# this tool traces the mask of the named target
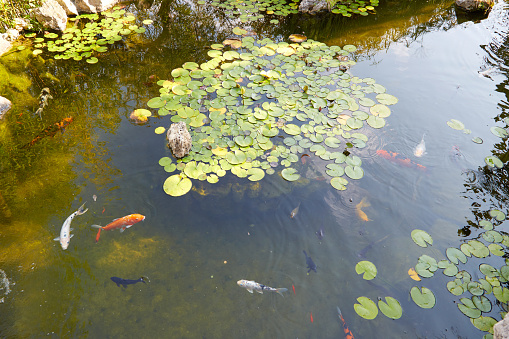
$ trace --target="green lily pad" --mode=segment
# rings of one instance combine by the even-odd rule
[[[384,105],[392,105],[397,103],[398,101],[398,100],[395,96],[388,94],[384,93],[382,94],[378,94],[376,97],[376,98],[379,102],[380,103]]]
[[[494,156],[488,156],[485,158],[485,162],[488,166],[493,167],[501,168],[503,167],[503,163],[498,157]]]
[[[346,186],[348,183],[349,182],[345,179],[341,177],[333,177],[330,182],[331,186],[338,190],[343,191],[341,190],[346,190]]]
[[[359,304],[354,304],[354,309],[358,315],[365,319],[372,320],[370,319],[375,319],[378,314],[378,309],[375,303],[370,299],[366,297],[358,297],[357,300]]]
[[[383,314],[389,318],[393,319],[397,319],[401,318],[402,314],[402,308],[399,302],[395,299],[391,297],[386,297],[386,302],[385,302],[381,300],[378,301],[378,306],[380,310]]]
[[[418,287],[415,286],[411,288],[410,294],[413,300],[416,304],[422,308],[433,308],[436,302],[435,296],[434,295],[432,291],[425,287],[423,287],[420,291]]]
[[[481,317],[479,317],[475,319],[470,319],[472,324],[478,329],[482,331],[489,332],[493,334],[493,327],[498,321],[491,317],[479,316]]]
[[[447,284],[447,288],[451,294],[458,296],[464,293],[465,290],[462,283],[460,279],[456,279],[452,281],[449,281]]]
[[[503,212],[497,209],[492,209],[494,210],[490,210],[490,213],[489,211],[490,216],[496,219],[496,220],[501,221],[505,220],[506,216]]]
[[[493,293],[496,298],[502,303],[506,303],[509,302],[509,289],[506,288],[501,286],[497,286],[493,287]]]
[[[357,274],[361,274],[364,273],[363,278],[363,279],[367,280],[371,280],[375,278],[377,274],[377,270],[375,265],[372,263],[368,261],[359,261],[355,267],[355,269]]]
[[[483,296],[473,296],[472,299],[472,301],[476,308],[483,312],[487,313],[491,311],[492,307],[492,305],[490,301],[487,297]]]
[[[439,268],[444,269],[443,274],[447,276],[455,276],[458,272],[459,271],[456,265],[447,260],[442,260],[437,263]]]
[[[164,167],[165,166],[166,166],[172,163],[172,159],[168,157],[162,157],[159,161],[159,165]]]
[[[190,179],[186,177],[183,177],[179,174],[175,174],[175,175],[168,177],[165,181],[163,185],[163,189],[165,193],[171,196],[181,196],[189,192],[192,187],[192,183]]]
[[[147,102],[147,106],[151,108],[160,108],[166,105],[166,100],[160,97],[156,97],[151,99]]]
[[[447,122],[447,125],[452,128],[456,130],[463,130],[465,128],[464,124],[460,121],[455,119],[451,119],[451,120]]]
[[[234,165],[241,164],[245,162],[247,158],[246,154],[243,151],[239,150],[235,150],[234,152],[228,152],[226,155],[226,159],[230,164]]]
[[[472,140],[474,143],[481,144],[483,143],[483,140],[479,137],[476,137],[472,138]]]
[[[490,244],[489,246],[488,244],[488,249],[489,249],[491,253],[497,256],[504,256],[505,254],[504,249],[501,245],[497,244]]]
[[[299,179],[300,177],[300,175],[298,174],[296,169],[292,168],[286,168],[282,170],[281,174],[284,179],[288,181],[295,181]]]
[[[359,166],[351,166],[349,165],[345,167],[345,172],[348,177],[352,179],[359,179],[363,177],[364,173],[361,167]]]
[[[284,129],[285,132],[290,135],[299,135],[301,132],[301,130],[299,126],[292,124],[286,124],[283,129]]]
[[[367,120],[368,125],[372,127],[377,129],[381,128],[385,126],[385,121],[383,118],[371,115]]]
[[[457,265],[461,261],[462,263],[466,263],[467,261],[465,254],[458,249],[456,248],[451,247],[446,250],[446,254],[449,260],[453,263]]]
[[[341,165],[333,163],[334,164],[330,164],[326,165],[327,170],[326,171],[327,174],[332,177],[341,177],[344,173],[344,169]]]
[[[158,127],[155,129],[155,133],[158,134],[162,134],[167,130],[163,127]]]
[[[484,245],[484,244],[477,240],[470,240],[467,244],[471,247],[470,251],[475,257],[480,258],[484,258],[490,255],[489,249]]]
[[[96,57],[93,57],[86,59],[86,62],[90,64],[94,64],[98,62],[98,59]]]
[[[475,306],[471,300],[467,298],[463,298],[459,300],[466,303],[458,303],[457,305],[460,311],[467,316],[471,318],[477,318],[481,315],[481,311],[475,307]]]
[[[431,245],[433,244],[433,240],[431,236],[425,231],[417,229],[416,229],[411,232],[411,236],[413,240],[418,246],[423,247],[427,247],[428,245],[427,244]]]
[[[265,175],[265,171],[259,168],[251,168],[247,170],[248,178],[251,181],[258,181],[262,179]]]
[[[253,139],[251,136],[237,136],[236,138],[235,136],[235,141],[239,146],[243,147],[247,147],[252,145],[254,140]]]
[[[328,137],[325,139],[325,143],[328,147],[333,148],[338,148],[340,145],[340,140],[334,137]]]

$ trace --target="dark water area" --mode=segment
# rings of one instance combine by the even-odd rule
[[[496,155],[505,164],[508,159],[507,137],[499,138],[489,130],[495,125],[507,129],[509,68],[507,3],[499,2],[486,20],[472,22],[457,14],[452,1],[383,1],[374,16],[345,18],[333,15],[281,17],[279,25],[270,24],[271,15],[247,25],[224,15],[219,9],[190,2],[141,1],[125,7],[140,20],[155,20],[145,33],[132,36],[109,47],[96,64],[61,60],[30,58],[28,50],[10,53],[0,59],[8,70],[11,85],[2,87],[15,105],[0,127],[0,337],[183,338],[344,338],[344,331],[336,309],[338,305],[354,338],[481,338],[489,332],[480,330],[457,308],[461,298],[471,298],[473,294],[452,295],[446,286],[455,277],[445,276],[439,268],[432,277],[414,282],[407,273],[424,253],[439,261],[447,258],[446,250],[484,236],[480,220],[490,220],[501,235],[509,234],[508,222],[496,221],[488,212],[495,208],[507,214],[507,166],[492,168],[485,164],[485,156]],[[151,116],[146,124],[136,124],[128,117],[136,108],[146,108],[148,100],[159,95],[158,80],[171,78],[171,71],[188,61],[206,62],[210,45],[231,37],[234,26],[249,28],[262,38],[285,42],[290,34],[300,33],[331,46],[352,44],[358,47],[350,73],[361,78],[372,77],[398,99],[384,128],[371,130],[367,147],[356,152],[363,162],[364,178],[350,181],[346,191],[337,191],[328,183],[324,161],[312,154],[299,168],[307,180],[289,183],[276,173],[254,183],[228,173],[215,184],[193,180],[193,190],[182,197],[170,197],[161,188],[168,175],[158,163],[162,157],[171,155],[163,136],[153,133],[157,126],[169,127],[169,116]],[[404,314],[393,321],[380,312],[374,320],[362,319],[353,309],[361,295],[375,301],[390,296],[400,301]],[[478,266],[486,263],[501,271],[506,259],[492,253],[483,258],[470,257],[457,267],[469,273],[473,282],[486,278]],[[89,225],[103,225],[131,213],[146,215],[145,220],[124,231],[102,231],[99,242],[95,244],[96,230]],[[65,252],[55,240],[65,219],[85,202],[89,210],[72,221],[73,237]],[[251,294],[236,284],[241,279],[253,280],[272,287],[289,289],[283,297],[275,293]],[[430,288],[437,299],[432,309],[419,308],[409,295],[413,286]],[[66,129],[22,149],[38,132],[68,116],[74,120]],[[367,281],[355,272],[355,266],[361,260],[371,261],[379,270],[375,279]],[[37,97],[43,87],[51,88],[53,98],[40,119],[32,113],[37,109]],[[508,305],[486,291],[493,308],[481,315],[500,320]],[[415,228],[427,231],[433,237],[433,246],[417,247],[410,235]],[[393,152],[426,168],[408,167],[377,155],[379,149]],[[142,275],[151,281],[119,288],[110,278],[138,279]],[[471,134],[448,127],[450,118],[462,121]],[[426,153],[420,158],[412,153],[425,133]],[[318,272],[308,272],[303,249],[315,261]],[[362,209],[369,221],[360,218],[357,207],[362,200],[370,204]],[[471,141],[472,137],[483,138],[482,145]],[[298,213],[291,219],[290,213],[299,205]],[[499,243],[507,253],[508,241]],[[323,230],[322,240],[314,233]]]

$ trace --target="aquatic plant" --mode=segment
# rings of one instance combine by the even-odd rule
[[[285,16],[298,13],[299,0],[293,0],[289,1],[281,0],[247,0],[243,1],[233,0],[213,0],[209,2],[201,0],[197,4],[204,5],[209,4],[218,8],[224,9],[226,15],[232,18],[238,17],[241,22],[245,23],[251,21],[256,21],[265,17],[264,12],[274,18],[269,22],[276,25],[279,21],[276,16]],[[369,12],[374,13],[374,8],[378,6],[379,0],[371,0],[367,1],[361,0],[327,0],[332,13],[341,14],[346,17],[350,17],[354,14],[366,16]]]
[[[41,5],[41,0],[4,0],[0,2],[0,32],[5,31],[10,28],[14,28],[15,22],[13,21],[17,18],[28,17],[30,10]]]
[[[97,14],[82,14],[68,20],[77,22],[73,27],[67,27],[61,36],[55,33],[45,32],[43,37],[37,37],[36,33],[29,33],[24,36],[28,38],[34,38],[34,49],[32,53],[36,55],[43,53],[43,48],[54,54],[55,59],[71,59],[78,61],[85,59],[88,63],[93,64],[98,62],[98,57],[92,56],[95,52],[99,53],[106,52],[108,44],[112,44],[123,39],[123,37],[132,33],[144,33],[146,29],[133,23],[137,19],[131,14],[126,14],[125,10],[116,7],[111,10]],[[143,24],[148,25],[152,23],[152,20],[144,20]],[[84,24],[80,21],[87,21]]]
[[[498,321],[491,317],[483,314],[491,313],[494,305],[498,305],[500,309],[500,316],[504,317],[509,306],[509,289],[503,285],[509,282],[509,260],[505,259],[505,265],[496,268],[486,263],[479,264],[478,268],[481,276],[477,281],[473,280],[471,273],[460,269],[459,265],[464,264],[475,258],[483,259],[492,255],[501,257],[505,255],[509,247],[509,235],[496,231],[493,222],[489,220],[480,220],[477,225],[484,231],[475,238],[464,242],[457,248],[451,247],[446,249],[445,254],[448,260],[437,261],[433,258],[424,254],[419,258],[414,270],[423,278],[432,278],[438,269],[442,269],[443,274],[452,278],[446,285],[447,290],[452,294],[459,297],[469,292],[468,296],[460,298],[457,304],[459,311],[470,318],[472,325],[482,331],[491,332],[484,337],[492,337],[493,325]],[[417,305],[424,308],[432,308],[436,302],[435,297],[429,289],[413,287],[410,293],[412,298]],[[488,214],[499,223],[506,221],[506,214],[498,209],[491,209]],[[432,242],[427,241],[431,246]],[[473,275],[478,276],[478,272]]]
[[[212,59],[199,65],[191,61],[171,72],[173,80],[159,81],[161,96],[150,99],[146,105],[157,110],[159,116],[171,115],[171,122],[184,121],[190,128],[193,146],[188,156],[174,162],[168,157],[164,157],[160,163],[168,172],[181,171],[167,179],[163,186],[165,192],[173,196],[183,195],[192,188],[191,179],[204,180],[214,183],[228,171],[239,177],[254,181],[261,180],[266,174],[271,175],[281,166],[286,167],[279,172],[283,178],[289,181],[299,180],[301,176],[297,168],[300,157],[305,151],[329,162],[326,172],[331,178],[330,185],[339,190],[345,190],[348,182],[344,175],[351,179],[363,178],[362,159],[354,154],[356,148],[365,148],[368,137],[362,132],[371,128],[382,128],[391,111],[388,106],[396,103],[398,99],[385,92],[385,88],[371,78],[360,79],[345,72],[354,62],[347,56],[356,49],[353,45],[329,47],[322,43],[311,40],[300,43],[275,42],[269,39],[257,40],[249,36],[243,36],[239,50],[224,50],[222,45],[215,44],[208,54]],[[247,34],[245,30],[235,28],[234,34]]]

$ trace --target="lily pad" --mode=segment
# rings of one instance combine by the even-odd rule
[[[359,261],[355,267],[355,269],[357,274],[361,274],[364,273],[363,278],[363,279],[367,280],[371,280],[375,278],[377,274],[377,270],[375,265],[372,263],[368,261]]]
[[[413,300],[416,304],[422,308],[433,308],[436,302],[435,296],[434,295],[432,291],[425,287],[423,287],[420,291],[418,287],[415,286],[411,288],[410,294]]]
[[[402,308],[399,302],[395,299],[391,297],[387,297],[385,298],[386,302],[385,302],[381,300],[378,301],[378,306],[381,312],[386,316],[392,319],[397,319],[401,318],[402,314]]]
[[[494,210],[490,210],[490,213],[489,211],[490,216],[496,219],[496,220],[501,221],[505,220],[506,216],[503,212],[497,209],[492,209]]]
[[[459,300],[463,302],[462,303],[458,303],[457,305],[460,311],[467,316],[471,318],[477,318],[481,315],[481,311],[475,307],[475,306],[471,300],[467,298],[463,298]]]
[[[464,124],[460,121],[455,119],[451,119],[451,120],[447,122],[447,125],[452,128],[456,130],[463,130],[465,128]]]
[[[433,240],[431,236],[425,231],[417,229],[416,229],[411,232],[411,236],[413,240],[418,246],[422,247],[426,247],[433,244]]]
[[[186,177],[183,177],[179,174],[175,174],[175,175],[168,177],[165,181],[163,185],[163,189],[168,195],[178,197],[176,196],[181,196],[189,192],[192,187],[192,183],[190,179]]]
[[[298,174],[296,169],[292,168],[286,168],[282,170],[281,174],[284,179],[288,181],[295,181],[299,179],[300,177],[300,175]]]
[[[331,186],[338,190],[343,191],[341,190],[346,190],[346,186],[348,183],[349,182],[345,179],[341,177],[333,177],[330,182]]]
[[[366,297],[358,297],[357,300],[359,304],[354,304],[354,309],[358,315],[365,319],[372,320],[370,319],[375,319],[378,314],[378,309],[375,303],[370,299]]]
[[[446,254],[449,260],[453,263],[457,265],[461,261],[462,263],[466,263],[467,261],[465,254],[458,249],[456,248],[451,247],[446,250]]]
[[[503,167],[503,163],[498,157],[494,156],[488,156],[485,158],[485,162],[488,166],[493,167],[501,168]]]

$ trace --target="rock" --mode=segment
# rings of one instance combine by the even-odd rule
[[[19,36],[20,35],[18,30],[14,29],[8,29],[6,32],[6,38],[7,40],[12,42],[16,40]]]
[[[494,0],[456,0],[455,2],[456,6],[468,12],[489,12],[493,6],[494,4]]]
[[[329,7],[328,3],[324,0],[302,0],[299,6],[299,11],[303,13],[305,13],[314,14],[322,11],[326,11],[330,10]]]
[[[76,6],[72,0],[56,0],[65,11],[67,15],[79,15],[78,10]]]
[[[95,7],[97,12],[101,12],[111,8],[115,5],[121,1],[119,0],[89,0],[87,1],[91,4],[90,5]]]
[[[173,154],[177,158],[182,158],[188,154],[192,146],[192,140],[186,126],[186,123],[181,121],[177,123],[173,123],[170,127],[167,133],[167,137],[170,148]]]
[[[7,40],[7,35],[5,32],[4,34],[0,34],[0,55],[1,55],[7,52],[12,46],[11,42]]]
[[[4,116],[10,109],[12,105],[11,101],[7,99],[4,97],[0,96],[0,121]]]
[[[494,339],[505,339],[509,338],[509,312],[504,318],[504,319],[495,324],[493,328],[494,330]]]
[[[27,19],[19,18],[15,18],[14,20],[14,24],[15,28],[17,31],[21,31],[25,29],[26,28],[31,28],[31,24],[30,23]]]
[[[42,3],[41,7],[35,8],[32,12],[36,19],[45,27],[55,30],[63,31],[66,27],[67,21],[67,17],[66,12],[62,6],[55,0],[47,0]]]

